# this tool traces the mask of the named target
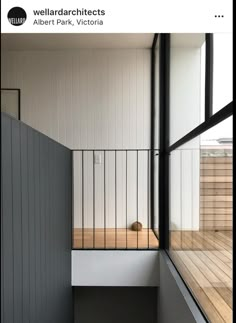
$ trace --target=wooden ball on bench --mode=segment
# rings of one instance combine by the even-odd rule
[[[131,227],[132,230],[135,231],[141,231],[142,229],[142,223],[137,221],[133,223]]]

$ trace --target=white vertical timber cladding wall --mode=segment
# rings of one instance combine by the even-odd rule
[[[99,49],[95,50],[85,49],[70,51],[9,51],[2,54],[2,88],[21,88],[21,117],[22,121],[71,149],[150,149],[150,50],[144,49]],[[107,227],[115,227],[115,216],[114,153],[110,152],[106,157],[106,182],[107,190],[106,199]],[[125,180],[125,153],[117,153],[117,211],[118,227],[125,227],[126,223],[125,212],[126,201]],[[128,157],[128,199],[127,204],[129,225],[137,219],[136,170],[136,154],[129,152]],[[138,219],[147,227],[147,154],[139,152],[139,197],[138,201],[139,209]],[[92,153],[85,153],[84,193],[85,221],[85,227],[91,227],[93,202],[92,187]],[[75,227],[81,227],[81,200],[82,196],[81,187],[81,153],[77,151],[74,155],[74,221]],[[102,164],[95,164],[96,176],[95,202],[96,214],[96,227],[103,227],[104,223],[103,167],[104,157],[102,151]]]
[[[185,48],[177,47],[172,47],[170,50],[170,144],[172,144],[178,140],[190,131],[200,124],[201,104],[201,95],[205,96],[201,91],[201,48],[196,47],[192,48],[184,47]]]
[[[120,49],[116,50],[102,49],[93,50],[87,49],[82,49],[71,51],[26,51],[7,51],[2,54],[2,87],[13,88],[20,88],[22,93],[21,104],[21,115],[22,121],[71,149],[87,149],[150,148],[150,50],[144,49]]]
[[[159,74],[160,64],[159,66],[160,44],[160,36],[159,34],[157,41],[157,47],[155,55],[155,76],[156,74],[155,81],[155,126],[156,124],[155,131],[155,148],[159,149],[159,117],[160,113],[159,108],[159,103],[160,97],[159,93],[160,89]],[[155,212],[154,216],[155,214],[154,225],[156,230],[156,232],[159,227],[159,211],[158,213],[159,207],[159,158],[157,155],[155,158],[154,173],[155,181],[154,185],[155,185],[154,191],[155,193],[155,202],[154,200],[155,206],[154,205]]]
[[[204,94],[202,85],[202,77],[201,73],[203,72],[201,58],[201,46],[204,41],[204,39],[195,47],[171,47],[170,64],[170,144],[172,144],[201,123],[201,98]],[[170,207],[170,230],[199,230],[199,215],[200,211],[199,207],[200,191],[200,139],[198,137],[182,146],[177,150],[171,153],[170,164],[170,196],[171,200]]]
[[[170,230],[176,231],[185,230],[199,230],[199,222],[200,210],[199,206],[200,196],[200,149],[195,147],[199,147],[199,138],[195,138],[194,140],[171,153],[170,164],[170,176],[171,180],[170,185]]]
[[[93,152],[84,152],[84,227],[89,228],[93,227],[93,197],[95,202],[95,227],[100,228],[104,227],[104,195],[105,193],[106,221],[106,228],[115,228],[115,215],[117,215],[117,227],[122,228],[129,226],[136,220],[141,221],[144,227],[150,226],[150,212],[148,211],[150,195],[148,184],[148,151],[140,151],[138,157],[139,161],[138,166],[138,211],[137,208],[137,151],[127,151],[127,201],[126,198],[126,153],[123,151],[117,151],[117,181],[116,200],[117,209],[115,211],[115,151],[106,152],[106,172],[105,181],[106,189],[104,194],[104,152],[98,152],[101,156],[101,164],[95,164],[95,198],[93,195]],[[82,153],[79,152],[74,155],[74,162],[77,166],[74,170],[74,180],[76,184],[74,187],[74,215],[75,213],[74,223],[75,227],[82,227]],[[126,202],[127,204],[127,219],[126,216]]]

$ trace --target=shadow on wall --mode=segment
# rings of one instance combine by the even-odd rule
[[[74,295],[75,323],[89,323],[93,322],[100,323],[142,323],[146,322],[151,323],[157,323],[157,287],[74,287]]]

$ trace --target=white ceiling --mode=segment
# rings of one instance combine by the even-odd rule
[[[59,50],[78,49],[85,48],[90,49],[115,48],[151,48],[154,35],[153,33],[131,34],[127,33],[115,34],[109,33],[103,34],[85,33],[63,34],[32,34],[21,34],[19,33],[15,34],[1,34],[1,42],[3,50],[26,50]],[[200,47],[203,43],[205,39],[205,34],[201,33],[189,34],[175,34],[171,34],[171,47]]]
[[[127,33],[119,34],[95,34],[89,33],[62,34],[18,34],[2,34],[1,37],[2,48],[5,50],[56,50],[63,49],[96,48],[150,48],[153,40],[154,34],[151,33],[147,34],[131,34]]]
[[[171,47],[186,47],[190,48],[197,47],[201,47],[205,40],[205,34],[203,33],[177,33],[172,33],[171,36]]]

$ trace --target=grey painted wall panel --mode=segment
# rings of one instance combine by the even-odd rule
[[[2,267],[3,284],[1,285],[1,289],[3,289],[3,309],[2,307],[3,315],[3,322],[14,322],[12,309],[13,303],[13,250],[12,227],[12,175],[11,168],[12,170],[11,141],[11,119],[6,117],[1,127],[2,131],[2,156],[3,156],[1,165],[2,167],[2,180],[2,195],[2,225],[2,233],[3,258],[1,263]]]
[[[193,300],[184,284],[179,276],[177,275],[173,265],[164,251],[160,251],[160,286],[158,290],[158,314],[159,312],[158,322],[163,323],[171,323],[175,322],[188,323],[206,323],[206,322],[198,308],[196,304]]]
[[[20,122],[4,114],[1,114],[2,120],[2,210],[1,214],[2,234],[2,284],[1,288],[2,302],[2,323],[31,323],[72,322],[73,316],[71,278],[71,203],[71,151]]]
[[[29,281],[29,219],[28,196],[28,191],[29,193],[28,186],[28,144],[27,140],[28,132],[27,126],[21,124],[21,132],[20,136],[21,144],[20,142],[21,150],[21,177],[22,189],[21,193],[22,199],[22,235],[25,239],[22,239],[22,262],[23,264],[22,269],[23,273],[22,278],[22,284],[23,292],[22,290],[23,308],[23,322],[28,323],[30,322],[29,309],[30,304]]]
[[[36,270],[35,241],[35,216],[34,218],[35,210],[35,197],[34,176],[35,172],[34,161],[34,137],[35,131],[29,127],[28,132],[28,139],[27,137],[28,145],[28,189],[29,197],[28,195],[29,211],[29,261],[30,293],[30,322],[36,322],[36,278],[35,274]]]
[[[2,218],[3,213],[2,202],[1,204],[1,273],[3,273],[3,265],[2,267],[3,261],[3,238],[2,240],[3,234],[3,228],[2,230],[3,226],[3,216]],[[1,323],[3,320],[3,310],[4,306],[3,297],[4,293],[3,292],[3,288],[1,288],[1,310],[2,308],[1,313]],[[1,274],[1,286],[3,286],[4,281],[3,274]],[[1,200],[2,198],[2,189],[1,191]]]
[[[45,190],[46,180],[46,165],[45,158],[47,158],[43,140],[40,136],[39,140],[38,145],[39,148],[35,151],[36,155],[38,150],[39,152],[39,168],[40,178],[39,183],[40,205],[40,224],[41,228],[40,237],[41,244],[40,245],[40,258],[41,288],[41,297],[42,307],[46,310],[47,306],[46,291],[46,274],[45,276],[46,266],[45,252],[46,244],[46,226],[45,221],[46,213],[45,215],[46,207],[45,209],[46,201],[46,194]],[[42,319],[45,323],[46,322],[45,317],[45,312],[41,313]],[[45,174],[45,179],[41,181],[41,174]]]
[[[2,202],[1,204],[1,273],[3,273],[3,264],[2,266],[3,262],[3,211]],[[1,288],[1,310],[2,308],[1,313],[1,323],[3,320],[3,310],[4,306],[3,297],[4,293],[3,292],[3,288]],[[3,286],[4,281],[3,274],[1,274],[1,286]],[[1,191],[1,202],[2,200],[2,189]],[[2,154],[2,151],[1,152]]]
[[[35,171],[34,172],[34,186],[35,188],[34,192],[35,204],[34,208],[35,222],[35,252],[37,256],[36,255],[35,262],[35,281],[36,303],[36,316],[37,318],[41,318],[41,304],[42,300],[41,293],[42,286],[41,285],[42,283],[40,277],[41,277],[40,272],[40,268],[41,260],[39,255],[41,254],[40,251],[41,233],[42,230],[40,221],[41,216],[40,211],[40,201],[41,201],[39,188],[40,180],[39,167],[40,163],[39,140],[39,135],[35,131],[33,140],[34,144],[33,150],[34,158]]]
[[[21,155],[20,148],[20,125],[18,121],[13,119],[12,122],[12,194],[13,202],[12,200],[13,212],[13,231],[12,235],[13,239],[13,269],[14,275],[13,279],[14,289],[13,300],[14,318],[17,322],[21,323],[23,318],[22,315],[22,251],[22,230],[21,207],[21,188],[20,155]]]

